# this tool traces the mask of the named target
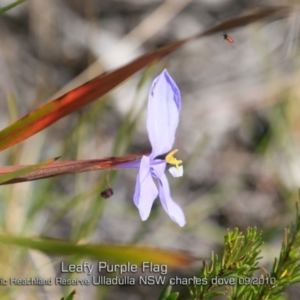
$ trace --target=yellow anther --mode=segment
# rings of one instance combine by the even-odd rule
[[[165,158],[167,163],[172,164],[170,165],[175,165],[178,171],[179,168],[179,165],[182,164],[182,160],[177,160],[174,156],[174,154],[178,152],[178,149],[176,149],[172,151],[168,154],[167,154]]]

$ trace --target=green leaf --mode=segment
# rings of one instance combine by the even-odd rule
[[[2,184],[9,181],[13,179],[24,175],[31,172],[39,169],[56,161],[59,157],[57,158],[55,158],[44,161],[38,164],[27,166],[11,172],[0,176],[0,184]]]
[[[20,4],[24,3],[27,0],[19,0],[17,1],[16,1],[10,4],[5,6],[2,8],[0,8],[0,14],[2,14],[11,9],[15,7]]]
[[[173,293],[169,295],[166,299],[167,300],[177,300],[179,296],[179,293],[177,292],[175,293]]]
[[[67,297],[66,299],[63,297],[62,296],[61,300],[73,300],[73,296],[77,293],[76,292],[74,289]]]
[[[189,266],[194,259],[188,254],[175,251],[166,250],[149,247],[145,247],[133,245],[127,245],[127,246],[111,244],[88,244],[84,245],[69,241],[53,239],[28,238],[24,237],[0,234],[0,243],[8,244],[42,251],[47,253],[61,255],[76,255],[87,256],[99,260],[103,260],[115,263],[126,263],[130,262],[135,264],[140,265],[146,261],[152,262],[156,264],[167,264],[170,268],[174,267],[175,268]]]
[[[159,300],[166,300],[169,295],[170,295],[172,288],[172,286],[171,285],[167,285],[163,290],[160,295],[159,298]]]
[[[212,292],[207,294],[204,296],[205,297],[201,299],[205,300],[212,299],[215,297],[221,296],[225,295],[226,292]]]

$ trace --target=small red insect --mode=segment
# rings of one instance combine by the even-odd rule
[[[234,40],[228,35],[226,34],[228,33],[224,33],[223,35],[224,39],[225,40],[229,43],[230,43],[233,48],[234,48],[232,44],[234,43]]]

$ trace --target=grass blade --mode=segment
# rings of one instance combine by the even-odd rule
[[[2,14],[19,5],[20,4],[24,3],[27,0],[19,0],[17,1],[16,1],[10,4],[5,6],[6,7],[0,8],[0,14]]]
[[[4,184],[13,180],[18,177],[24,176],[29,173],[32,172],[37,172],[42,168],[47,166],[51,164],[59,158],[53,158],[34,165],[26,166],[21,166],[18,168],[12,171],[9,171],[5,174],[1,175],[0,176],[0,184]],[[0,170],[0,174],[1,174],[1,172]]]
[[[119,157],[113,157],[101,159],[82,160],[72,161],[59,162],[51,163],[57,159],[48,160],[36,165],[24,166],[10,166],[0,167],[0,184],[9,184],[21,182],[30,181],[47,178],[64,175],[90,171],[99,170],[110,169],[116,167],[120,164],[134,161],[141,158],[142,154],[135,154]]]
[[[165,264],[172,268],[185,267],[191,264],[195,259],[188,254],[176,251],[158,249],[151,247],[131,245],[101,244],[79,244],[69,241],[53,239],[28,238],[24,237],[0,234],[0,243],[38,250],[51,254],[60,255],[79,255],[85,257],[90,257],[99,261],[107,261],[115,263],[134,263],[139,265],[145,262],[152,262],[158,264]]]

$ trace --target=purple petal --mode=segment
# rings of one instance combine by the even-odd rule
[[[166,176],[164,173],[160,176],[159,181],[159,196],[163,207],[167,213],[174,222],[178,223],[178,225],[182,227],[184,226],[186,222],[184,214],[180,206],[176,203],[175,203],[170,194],[170,190],[168,181]]]
[[[150,166],[150,158],[146,156],[143,156],[140,163],[140,168],[137,177],[135,192],[133,198],[135,204],[138,208],[140,213],[141,219],[144,221],[149,217],[153,203],[158,194],[157,188],[155,184],[151,175]]]
[[[149,139],[152,146],[152,152],[150,156],[152,159],[159,155],[165,154],[170,151],[174,143],[175,135],[179,120],[179,115],[181,104],[180,92],[176,84],[165,69],[153,82],[149,95],[147,115],[147,127]]]
[[[142,162],[138,161],[131,161],[133,162],[128,162],[119,164],[113,167],[115,169],[133,168],[138,168],[140,167],[140,163]]]

